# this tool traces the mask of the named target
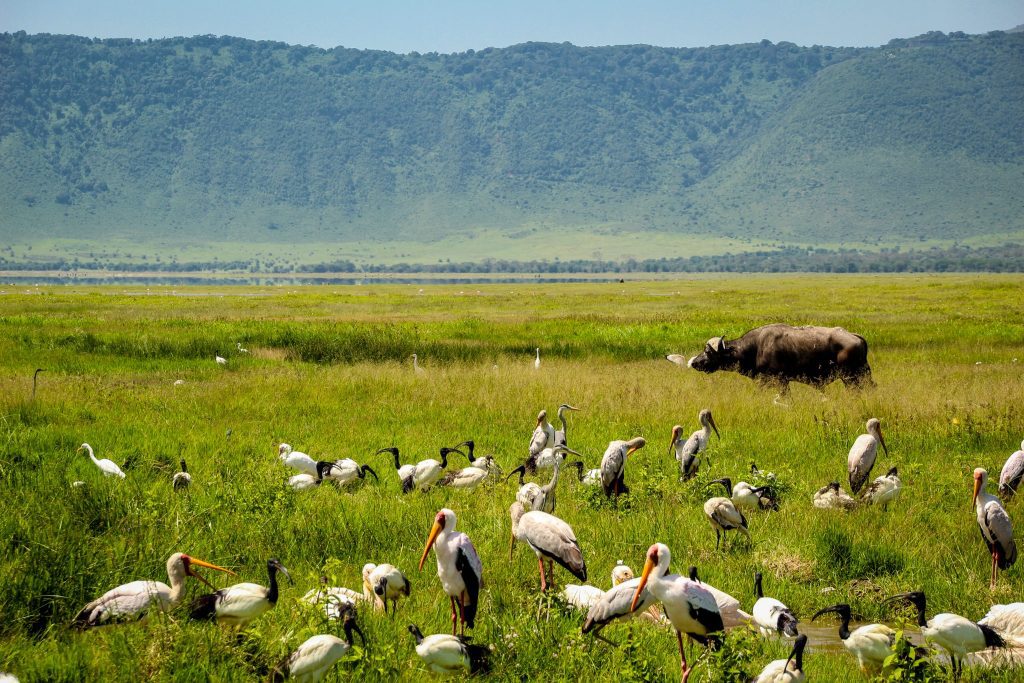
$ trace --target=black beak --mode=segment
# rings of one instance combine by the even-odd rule
[[[827,613],[835,613],[846,619],[849,614],[849,606],[844,604],[840,604],[821,609],[810,618],[812,622],[818,617]]]
[[[352,645],[354,640],[352,635],[353,631],[359,635],[363,647],[366,648],[366,638],[353,617],[349,617],[345,619],[343,626],[346,636],[346,640]]]
[[[512,476],[518,472],[520,476],[520,485],[524,485],[525,465],[521,465],[510,472],[505,479],[506,483]]]
[[[374,479],[379,482],[379,479],[375,471],[367,465],[363,464],[359,470],[359,474],[360,478],[364,478],[367,473],[373,475]]]

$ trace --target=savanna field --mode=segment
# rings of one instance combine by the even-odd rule
[[[471,492],[441,488],[402,495],[391,458],[377,449],[397,445],[405,463],[437,456],[439,448],[472,439],[507,472],[524,460],[538,411],[572,403],[569,444],[596,468],[609,441],[644,436],[648,445],[630,457],[625,476],[632,492],[615,506],[567,472],[559,485],[557,515],[573,526],[594,585],[607,589],[617,559],[640,572],[648,546],[659,540],[673,551],[672,571],[699,566],[701,579],[753,605],[753,572],[763,571],[766,594],[781,599],[806,623],[819,608],[849,601],[858,622],[912,622],[912,611],[879,603],[897,592],[925,590],[930,614],[949,611],[979,620],[992,604],[1024,600],[1024,562],[1000,573],[996,590],[988,589],[990,561],[971,507],[972,468],[985,467],[993,478],[1024,436],[1024,278],[1017,276],[763,276],[624,283],[230,287],[3,287],[0,305],[0,668],[26,681],[260,681],[308,636],[340,630],[300,598],[326,575],[332,584],[359,590],[364,562],[391,562],[410,577],[413,592],[392,617],[361,607],[357,619],[366,637],[324,680],[407,681],[429,679],[405,626],[414,622],[427,634],[450,631],[449,608],[432,556],[416,571],[435,512],[450,507],[482,557],[484,578],[473,642],[493,645],[491,680],[678,681],[679,661],[673,632],[649,623],[610,625],[603,634],[622,645],[617,649],[579,633],[583,618],[558,598],[562,585],[579,582],[556,566],[554,590],[540,597],[535,555],[522,543],[509,562],[510,506],[519,484],[494,481]],[[867,337],[876,388],[855,392],[834,383],[823,392],[794,384],[789,406],[773,404],[774,393],[735,373],[702,374],[665,362],[665,353],[697,354],[710,336],[736,337],[752,327],[775,321],[845,327]],[[236,571],[239,577],[199,570],[219,588],[242,580],[265,584],[267,558],[278,558],[295,580],[282,582],[280,602],[238,637],[212,624],[188,621],[188,603],[207,588],[191,578],[179,608],[145,622],[76,632],[69,625],[81,606],[117,585],[139,579],[167,581],[165,563],[172,552],[184,552]],[[868,418],[879,417],[890,454],[879,453],[872,478],[898,465],[904,491],[886,511],[868,506],[849,513],[812,508],[812,493],[832,480],[846,483],[846,454]],[[782,494],[780,511],[748,513],[752,545],[732,536],[720,552],[702,509],[711,478],[749,479],[750,462],[777,474]],[[734,631],[718,655],[701,660],[690,681],[743,680],[789,652],[789,645]],[[284,441],[322,461],[348,457],[372,466],[381,479],[293,492],[276,447]],[[692,432],[701,408],[711,408],[722,437],[708,447],[712,466],[684,484],[668,447],[673,424]],[[823,617],[807,651],[803,667],[812,681],[865,681],[837,638],[835,617]],[[78,448],[84,442],[126,469],[127,479],[106,479]],[[1019,681],[1024,669],[967,667],[965,681]],[[195,479],[186,493],[171,490],[180,453]],[[1024,500],[1006,506],[1021,534]],[[34,399],[31,374],[44,367]],[[464,457],[452,455],[449,468],[466,467]],[[412,372],[414,352],[425,372]]]

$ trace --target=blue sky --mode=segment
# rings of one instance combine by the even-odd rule
[[[485,0],[363,0],[359,2],[320,0],[201,0],[154,1],[124,0],[0,0],[0,30],[75,34],[93,37],[153,38],[210,34],[282,41],[293,44],[380,49],[398,52],[451,52],[505,46],[528,41],[571,42],[578,45],[643,44],[688,47],[769,40],[794,42],[800,45],[865,46],[880,45],[895,37],[907,37],[933,30],[979,33],[1024,24],[1023,0],[643,0],[613,2],[609,0],[517,0],[513,2],[489,2]]]

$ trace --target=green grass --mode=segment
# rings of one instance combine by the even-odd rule
[[[339,665],[327,680],[422,680],[406,624],[414,621],[427,633],[446,630],[448,608],[430,560],[422,573],[415,570],[432,517],[439,507],[451,507],[483,557],[486,584],[474,639],[495,645],[493,677],[498,680],[673,680],[679,673],[673,636],[652,626],[636,625],[631,644],[614,650],[578,633],[583,618],[538,595],[535,559],[521,544],[508,562],[508,506],[517,490],[511,481],[475,494],[442,490],[404,496],[379,447],[396,444],[410,460],[471,437],[507,470],[523,457],[537,410],[567,401],[584,409],[572,417],[570,439],[594,467],[609,440],[644,435],[649,445],[632,457],[626,476],[634,493],[616,509],[568,478],[561,485],[558,512],[576,530],[594,583],[603,586],[619,558],[639,572],[647,546],[661,540],[672,548],[674,570],[697,564],[704,579],[751,605],[753,570],[764,570],[766,589],[806,619],[819,608],[846,600],[866,619],[895,622],[900,613],[878,607],[879,597],[916,588],[927,591],[930,612],[951,611],[978,619],[992,603],[1019,600],[1024,586],[1020,564],[1002,574],[994,593],[987,588],[989,561],[970,508],[970,469],[983,465],[994,475],[1022,438],[1024,391],[1016,358],[1024,358],[1024,279],[1018,276],[818,277],[706,277],[673,282],[551,286],[521,285],[455,286],[304,287],[294,294],[277,288],[157,288],[131,295],[119,288],[41,288],[41,293],[0,295],[0,487],[0,668],[27,680],[254,680],[307,637],[331,628],[297,601],[326,572],[334,584],[358,588],[360,567],[367,561],[391,561],[410,575],[414,590],[394,619],[364,611],[359,617],[370,647]],[[660,359],[667,352],[694,353],[707,338],[776,320],[841,325],[867,336],[877,388],[863,393],[795,387],[790,408],[772,405],[772,393],[733,373],[707,376],[679,369]],[[164,579],[166,557],[179,550],[239,571],[239,580],[265,582],[265,559],[278,556],[296,578],[274,610],[251,626],[242,644],[208,624],[189,623],[182,609],[149,622],[78,634],[67,627],[81,605],[120,583],[142,578]],[[896,505],[846,514],[812,509],[811,493],[832,479],[845,479],[845,452],[870,416],[880,417],[891,452],[875,468],[898,465],[906,488]],[[719,553],[703,513],[700,483],[713,475],[743,479],[752,459],[790,485],[779,513],[749,516],[753,547],[738,543]],[[323,459],[345,457],[372,463],[382,479],[350,490],[290,491],[275,448],[281,440]],[[666,449],[672,424],[693,430],[701,407],[713,409],[723,439],[712,441],[713,470],[695,482],[680,484]],[[863,680],[846,652],[811,648],[804,664],[812,679]],[[718,668],[746,666],[751,673],[786,651],[780,644],[740,638],[745,643]],[[126,481],[106,481],[76,448],[85,440],[103,457],[136,462]],[[175,494],[169,487],[180,447],[196,480],[189,494]],[[1019,670],[971,671],[965,680],[1019,680]],[[34,368],[45,367],[35,402],[29,399]],[[415,351],[428,372],[414,377],[407,356]],[[605,634],[624,642],[628,628],[615,625]],[[542,347],[542,371],[532,370],[535,346]],[[251,349],[250,357],[234,353],[235,340]],[[216,352],[230,359],[225,369],[212,362]],[[709,680],[703,664],[690,680]],[[1019,500],[1008,509],[1019,525]],[[559,569],[559,586],[572,579]]]

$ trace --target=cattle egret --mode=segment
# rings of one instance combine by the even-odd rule
[[[114,462],[108,459],[96,459],[92,448],[88,443],[84,443],[79,447],[78,451],[86,450],[92,461],[106,477],[110,477],[115,476],[123,479],[126,475]]]
[[[227,360],[219,355],[215,355],[215,359],[216,363],[221,365],[225,365],[227,364]]]
[[[305,453],[293,450],[292,446],[286,443],[279,444],[279,457],[286,466],[293,468],[310,475],[314,477],[318,475],[317,461]]]
[[[646,586],[656,601],[662,602],[667,617],[676,631],[681,665],[681,683],[686,683],[691,672],[686,659],[683,641],[683,634],[704,645],[720,640],[717,634],[724,631],[724,625],[713,595],[700,584],[677,574],[667,574],[671,557],[668,547],[661,543],[656,543],[649,548],[644,569],[631,602],[631,610],[636,612],[642,599],[642,592]]]
[[[354,612],[350,607],[343,617],[343,626],[346,636],[345,640],[329,634],[315,635],[305,641],[276,667],[269,679],[271,683],[276,683],[288,680],[294,680],[300,683],[313,683],[320,680],[328,670],[350,651],[353,643],[353,632],[358,633],[365,648],[365,637],[355,621]]]
[[[679,463],[683,480],[689,480],[698,473],[701,459],[699,455],[707,448],[712,430],[720,440],[720,434],[709,409],[702,409],[699,414],[699,422],[703,425],[701,429],[693,432],[684,443],[680,439],[683,428],[680,424],[673,427],[669,449],[670,453],[674,451],[676,459]]]
[[[769,663],[755,679],[751,683],[803,683],[806,679],[802,666],[803,662],[803,656],[807,641],[807,635],[800,635],[794,642],[791,654],[784,660],[775,660]]]
[[[479,592],[482,581],[482,563],[468,535],[455,530],[457,519],[453,511],[446,508],[439,511],[436,515],[418,566],[420,572],[431,548],[435,549],[438,576],[445,592],[450,598],[453,636],[458,624],[463,634],[466,627],[473,628],[478,607]]]
[[[870,624],[859,627],[851,633],[849,629],[851,610],[849,604],[839,604],[819,610],[812,616],[811,621],[826,613],[835,613],[840,616],[839,636],[847,650],[857,658],[858,664],[862,671],[871,676],[880,671],[886,658],[891,654],[891,649],[895,641],[895,632],[890,628],[882,624]]]
[[[732,628],[749,623],[753,620],[752,615],[742,610],[740,601],[731,595],[699,579],[697,567],[691,566],[689,570],[689,579],[699,583],[713,595],[726,628]]]
[[[510,547],[510,561],[516,540],[524,541],[536,554],[541,578],[541,592],[546,591],[548,584],[545,574],[544,559],[548,559],[551,573],[553,579],[553,564],[557,563],[582,581],[586,581],[587,573],[585,562],[580,548],[573,531],[567,523],[555,516],[538,510],[526,511],[517,500],[510,508],[512,531]]]
[[[199,566],[213,569],[234,575],[234,572],[182,553],[173,553],[166,562],[166,569],[171,586],[158,581],[141,580],[125,584],[111,590],[82,608],[72,622],[75,627],[84,629],[127,620],[136,621],[146,617],[150,608],[166,611],[180,602],[184,594],[186,576],[192,576],[212,587],[203,577],[195,572],[194,567]]]
[[[596,597],[589,606],[587,616],[582,628],[583,635],[593,632],[594,637],[614,646],[618,645],[601,635],[601,631],[607,626],[616,621],[627,621],[637,617],[657,623],[666,623],[664,617],[656,610],[654,598],[646,588],[642,591],[635,613],[631,608],[632,599],[640,582],[640,578],[634,578],[631,572],[619,571],[629,568],[619,564],[613,572],[613,586]]]
[[[815,508],[824,509],[836,509],[851,510],[858,506],[858,501],[852,497],[843,490],[838,482],[832,482],[816,491],[813,498],[813,504]]]
[[[992,557],[992,570],[990,587],[995,589],[997,569],[1007,569],[1015,563],[1017,555],[1012,526],[1009,516],[997,497],[985,491],[988,476],[987,471],[977,467],[974,471],[974,490],[972,503],[975,507],[978,525]]]
[[[249,350],[245,348],[244,349],[242,345],[240,342],[236,342],[236,348],[240,353],[244,353],[248,354]]]
[[[197,620],[214,620],[221,624],[242,630],[252,621],[271,609],[276,605],[279,594],[277,575],[280,571],[292,582],[289,572],[277,559],[270,559],[267,563],[269,587],[251,583],[242,583],[233,585],[210,594],[200,595],[191,605],[190,618]]]
[[[606,592],[602,589],[586,584],[581,585],[575,584],[568,584],[563,588],[562,596],[570,606],[582,610],[587,610]],[[634,578],[633,571],[620,560],[613,569],[611,575],[611,588],[615,587]]]
[[[534,368],[535,370],[539,370],[541,366],[541,362],[540,357],[539,348],[540,347],[536,348],[536,357],[534,361]]]
[[[415,639],[417,655],[423,660],[429,670],[434,673],[446,674],[464,672],[471,674],[486,672],[489,668],[489,649],[484,646],[472,644],[466,639],[454,635],[436,634],[424,637],[418,626],[410,625],[408,629]]]
[[[879,443],[888,457],[887,446],[881,432],[879,419],[871,417],[866,424],[867,433],[858,436],[848,454],[848,467],[849,481],[852,494],[857,495],[867,481],[875,462]]]
[[[628,456],[645,446],[647,441],[641,437],[636,437],[628,441],[617,440],[610,442],[603,456],[600,467],[602,487],[606,496],[617,496],[630,492],[624,481],[624,474]]]
[[[1016,492],[1024,478],[1024,441],[1022,441],[1020,450],[1014,452],[1006,461],[1001,471],[1000,476],[998,490],[1000,496],[1004,501],[1008,503]]]
[[[409,464],[401,465],[399,449],[395,447],[386,447],[378,450],[375,454],[390,453],[394,458],[395,466],[402,488],[402,493],[409,493],[415,488],[425,491],[440,479],[447,466],[447,454],[454,452],[464,455],[466,454],[456,449],[444,447],[440,448],[440,461],[433,459],[425,459],[413,465]]]
[[[192,479],[191,475],[187,471],[186,461],[183,458],[180,462],[181,471],[175,474],[172,479],[173,490],[178,491],[186,489],[190,486]]]
[[[325,471],[323,477],[340,487],[365,478],[366,474],[372,475],[375,480],[379,481],[377,474],[370,466],[365,464],[360,466],[357,462],[349,458],[346,458],[333,461],[329,470]]]
[[[553,439],[554,445],[567,445],[567,422],[565,416],[566,411],[578,411],[579,409],[567,404],[561,404],[558,409],[557,414],[562,426],[562,430],[555,430]]]
[[[289,486],[295,490],[306,490],[320,485],[327,473],[333,466],[332,462],[317,462],[317,474],[315,477],[309,474],[303,473],[290,477],[288,481]]]
[[[968,653],[979,651],[989,647],[1001,647],[1005,645],[1003,638],[988,626],[975,623],[957,614],[943,613],[936,615],[930,620],[926,620],[926,598],[924,592],[916,591],[901,594],[885,599],[884,603],[900,600],[908,602],[916,607],[917,615],[917,622],[922,634],[928,642],[934,643],[946,651],[950,656],[954,678],[959,678],[963,667],[963,660]]]
[[[403,573],[393,565],[384,563],[373,566],[366,580],[372,588],[373,592],[383,603],[385,613],[387,613],[387,603],[390,599],[392,608],[391,612],[394,616],[398,599],[403,596],[407,598],[410,594],[410,583]]]
[[[884,476],[878,477],[866,488],[862,494],[862,498],[867,504],[876,505],[881,505],[883,510],[887,509],[887,505],[898,497],[901,489],[901,481],[899,477],[897,467],[892,467]]]
[[[769,636],[778,633],[788,637],[795,637],[799,635],[797,629],[798,620],[792,611],[787,606],[777,599],[763,596],[761,572],[755,572],[755,593],[758,599],[755,603],[752,611],[753,619],[763,636]]]
[[[185,381],[182,379],[178,379],[174,381],[173,385],[176,386],[180,386],[185,384]]]
[[[747,520],[737,508],[730,498],[720,497],[713,497],[706,501],[703,507],[706,516],[716,535],[716,551],[718,548],[723,536],[726,531],[739,529],[747,538],[749,543],[751,539],[747,526]]]

